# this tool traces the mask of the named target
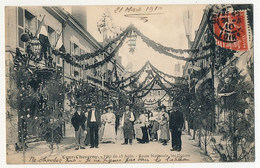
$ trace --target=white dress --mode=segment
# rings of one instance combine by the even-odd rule
[[[105,122],[104,132],[102,140],[104,142],[115,142],[116,135],[115,130],[115,114],[113,113],[106,113],[104,117],[105,117],[105,120],[106,124]]]

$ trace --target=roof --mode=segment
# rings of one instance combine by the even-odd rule
[[[84,36],[88,39],[88,40],[96,49],[101,48],[103,48],[103,46],[82,26],[72,15],[60,7],[44,7],[46,10],[52,14],[54,14],[59,17],[63,17],[65,23],[70,24],[70,26],[74,26],[74,28],[78,31]]]

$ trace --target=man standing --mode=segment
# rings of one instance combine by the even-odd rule
[[[135,118],[134,117],[133,112],[130,111],[130,108],[128,104],[126,107],[126,111],[123,113],[122,122],[124,138],[125,140],[123,144],[122,142],[122,145],[126,145],[128,144],[128,140],[129,140],[129,144],[132,145],[132,140],[134,137],[134,130],[133,123]]]
[[[89,137],[90,133],[90,130],[87,123],[88,123],[88,118],[87,120],[88,116],[89,110],[91,110],[91,108],[87,103],[85,106],[85,113],[84,113],[86,118],[85,125],[86,130],[85,133],[86,133],[85,138],[85,142],[84,140],[85,146],[88,146],[90,143],[90,135]]]
[[[170,128],[172,139],[172,147],[171,151],[181,151],[182,147],[181,136],[182,134],[182,130],[184,122],[183,113],[178,110],[175,110],[175,112],[171,113],[170,120]]]
[[[147,111],[146,113],[143,109],[142,112],[142,113],[139,118],[141,122],[141,127],[143,136],[142,137],[141,143],[149,143],[149,140],[148,131],[147,131],[149,123],[148,116]]]
[[[90,103],[91,110],[89,110],[88,115],[88,120],[87,124],[89,128],[90,144],[90,148],[98,148],[99,143],[99,139],[98,134],[101,122],[100,111],[99,111],[91,104]]]
[[[84,126],[86,119],[86,118],[84,114],[83,112],[82,114],[81,106],[79,105],[76,106],[76,111],[73,115],[71,119],[71,122],[75,130],[76,146],[75,150],[81,149],[85,149],[85,147],[81,146],[81,141],[80,141],[82,137],[85,137],[83,136],[82,135],[84,130],[85,132],[85,124]]]

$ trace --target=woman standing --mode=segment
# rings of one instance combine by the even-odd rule
[[[105,124],[106,123],[105,120],[106,116],[105,118],[106,112],[104,109],[102,116],[101,114],[101,125],[99,131],[99,141],[102,141],[103,136],[104,132]]]
[[[158,133],[157,133],[159,129],[159,123],[157,119],[157,115],[159,115],[154,113],[156,112],[152,112],[152,114],[150,118],[150,122],[152,123],[151,126],[152,124],[151,133],[151,140],[153,141],[157,141],[158,139]]]
[[[166,108],[163,104],[160,108],[161,112],[160,110],[160,123],[159,121],[160,127],[160,139],[163,144],[163,145],[167,145],[167,143],[170,139],[169,128],[169,116],[167,112],[166,113]]]
[[[143,135],[141,127],[141,122],[139,118],[134,122],[135,137],[139,143],[141,143]]]
[[[107,112],[104,117],[105,121],[104,132],[102,140],[104,142],[110,142],[115,143],[116,134],[115,131],[115,113],[114,115],[112,108],[114,107],[111,105],[105,107],[107,110]]]

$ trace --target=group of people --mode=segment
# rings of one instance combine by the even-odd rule
[[[181,140],[182,130],[184,122],[183,115],[180,111],[176,110],[166,112],[166,108],[163,104],[158,108],[158,112],[145,111],[144,109],[141,113],[137,118],[134,114],[131,106],[126,105],[125,110],[120,120],[119,124],[116,124],[116,117],[113,111],[113,106],[109,105],[105,107],[105,111],[101,113],[100,109],[91,104],[87,104],[83,113],[83,108],[77,104],[76,110],[71,119],[71,122],[75,130],[76,146],[75,150],[81,149],[85,149],[84,145],[85,146],[90,145],[90,148],[98,148],[99,142],[100,141],[104,143],[115,143],[116,139],[124,139],[122,145],[132,145],[134,138],[140,143],[148,143],[151,141],[158,141],[162,143],[162,145],[167,145],[170,139],[171,139],[172,143],[172,151],[181,151]],[[82,142],[81,139],[85,139]],[[170,137],[171,132],[171,138]]]

